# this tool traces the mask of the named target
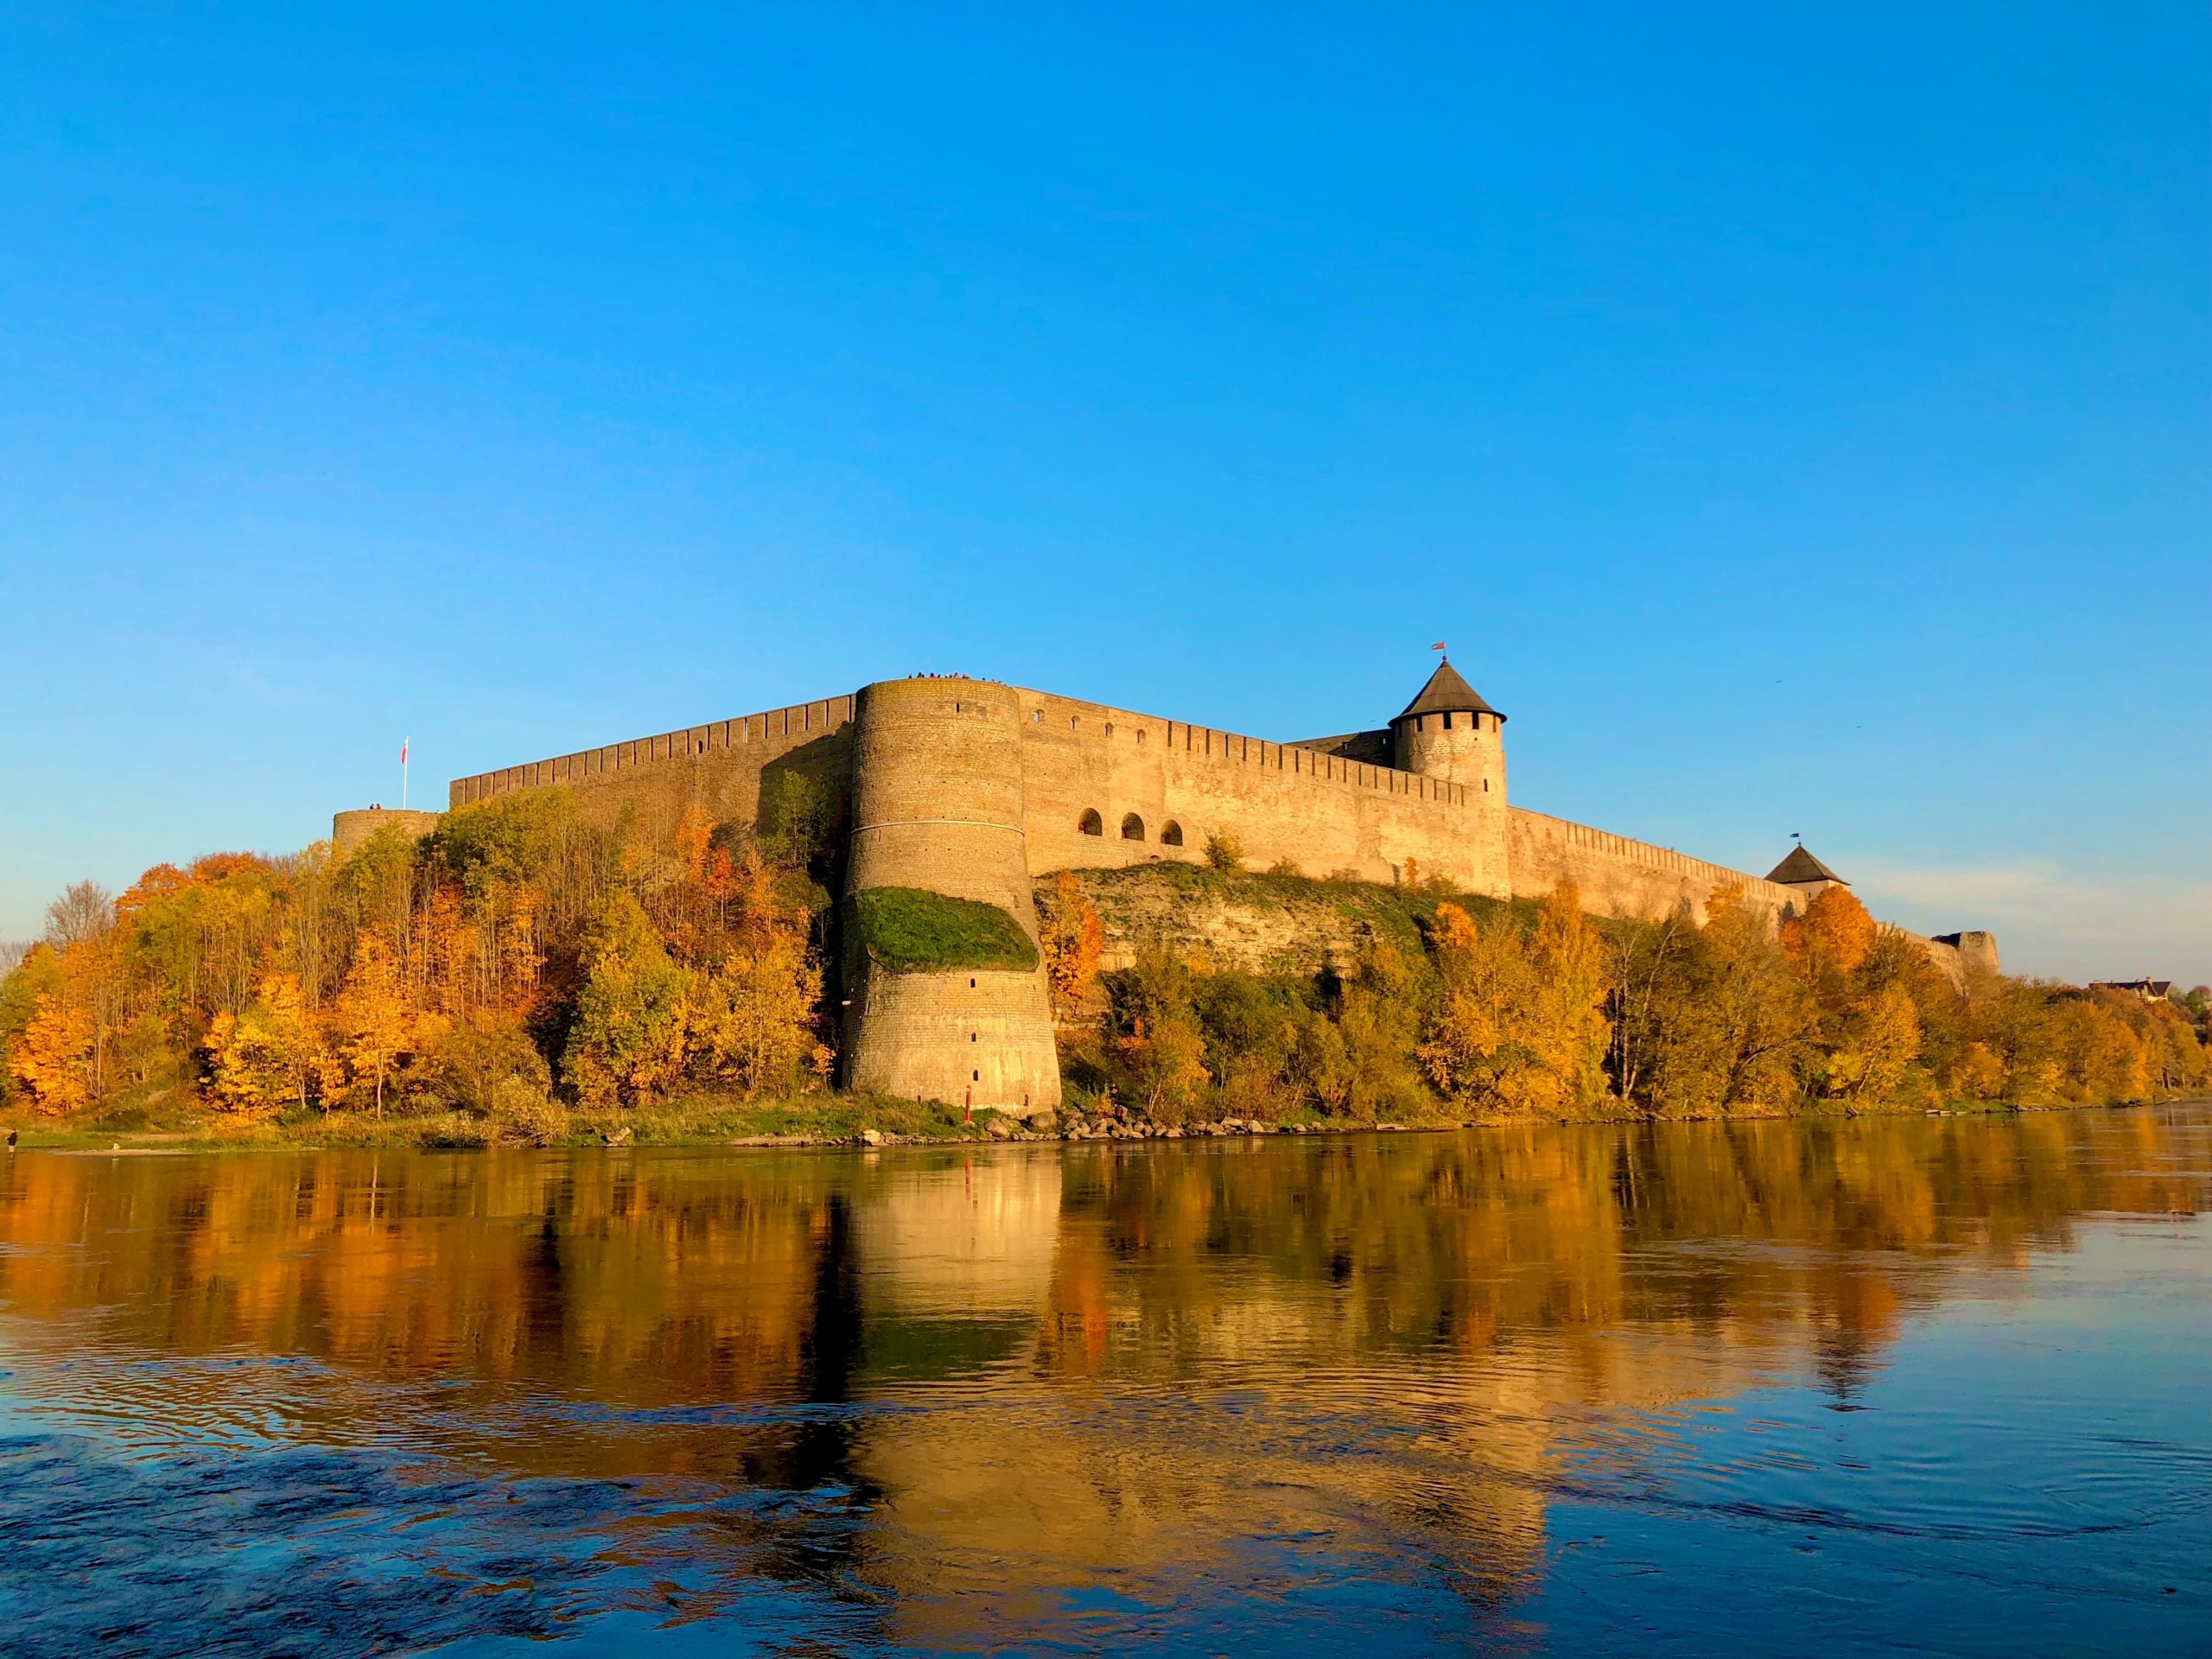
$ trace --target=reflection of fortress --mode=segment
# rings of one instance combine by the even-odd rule
[[[670,1573],[752,1573],[779,1526],[803,1528],[809,1580],[861,1586],[889,1622],[884,1645],[1090,1646],[1077,1613],[1102,1585],[1159,1604],[1207,1583],[1244,1588],[1269,1565],[1251,1541],[1308,1538],[1402,1556],[1480,1605],[1510,1602],[1541,1574],[1554,1503],[1593,1486],[1632,1492],[1667,1456],[1667,1416],[1784,1377],[1815,1381],[1840,1402],[1879,1365],[1907,1316],[1956,1293],[1980,1296],[2072,1239],[2080,1217],[2194,1212],[2207,1194],[2189,1128],[2146,1112],[1508,1129],[1441,1135],[836,1154],[643,1153],[461,1159],[360,1154],[120,1160],[24,1156],[0,1168],[0,1304],[21,1400],[125,1439],[210,1438],[226,1470],[251,1467],[255,1446],[401,1445],[426,1465],[501,1465],[517,1484],[621,1483],[647,1516],[605,1555],[680,1552]],[[468,1561],[517,1593],[539,1538],[495,1534]],[[697,1524],[676,1533],[657,1499],[671,1485]]]
[[[983,681],[928,677],[877,683],[856,693],[456,779],[450,804],[468,806],[523,790],[566,785],[588,811],[632,814],[646,830],[669,830],[694,804],[720,821],[753,822],[783,777],[801,779],[843,804],[849,815],[846,890],[909,887],[1005,908],[1033,938],[1033,879],[1052,870],[1201,860],[1209,836],[1233,837],[1253,865],[1385,882],[1443,877],[1466,892],[1498,898],[1540,895],[1572,879],[1593,912],[1621,916],[1701,911],[1716,886],[1738,885],[1752,904],[1778,916],[1838,880],[1802,849],[1764,879],[1508,804],[1502,715],[1446,662],[1387,728],[1285,744]],[[1057,1102],[1058,1069],[1042,972],[883,973],[856,951],[849,963],[848,1081],[893,1093],[1007,1106]],[[339,813],[334,836],[341,856],[383,826],[425,832],[436,815],[372,810]],[[1952,969],[1996,957],[1986,933],[1929,942],[1936,959]]]

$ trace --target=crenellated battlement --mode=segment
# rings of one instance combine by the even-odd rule
[[[852,721],[855,700],[850,695],[802,703],[582,751],[453,780],[448,791],[452,808],[474,804],[519,789],[592,782],[677,761],[689,761],[718,751],[766,751],[834,733]]]

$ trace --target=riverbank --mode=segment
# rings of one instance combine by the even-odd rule
[[[522,1120],[451,1111],[404,1116],[337,1112],[245,1123],[199,1115],[136,1112],[98,1122],[16,1122],[21,1149],[150,1154],[224,1151],[348,1149],[486,1150],[504,1147],[624,1146],[831,1148],[1060,1141],[1143,1141],[1441,1130],[1573,1122],[1625,1123],[1899,1116],[1991,1116],[2151,1103],[2141,1102],[2062,1103],[1948,1102],[1942,1105],[1820,1106],[1792,1113],[1725,1114],[1706,1118],[1659,1118],[1624,1107],[1566,1119],[1535,1114],[1474,1116],[1442,1113],[1374,1122],[1304,1114],[1272,1121],[1230,1116],[1173,1124],[1125,1108],[1084,1103],[1026,1119],[983,1109],[970,1115],[939,1103],[816,1093],[772,1102],[705,1094],[620,1111],[569,1111],[550,1103]]]

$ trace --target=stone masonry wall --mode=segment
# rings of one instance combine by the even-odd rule
[[[569,787],[585,813],[608,821],[628,811],[646,833],[666,836],[688,806],[696,804],[717,822],[758,821],[764,778],[785,771],[805,777],[835,799],[850,788],[853,696],[845,696],[778,709],[455,779],[448,791],[452,808],[472,805],[526,789],[557,785]]]
[[[1567,877],[1577,884],[1585,909],[1610,916],[1662,918],[1686,901],[1701,924],[1713,887],[1724,884],[1741,885],[1748,902],[1777,918],[1797,905],[1799,896],[1786,887],[1665,849],[1516,806],[1510,809],[1510,842],[1515,897],[1540,897]]]
[[[1209,836],[1226,833],[1241,842],[1248,865],[1262,869],[1282,862],[1314,877],[1342,873],[1386,882],[1412,876],[1445,875],[1470,891],[1504,897],[1510,885],[1500,837],[1481,837],[1475,817],[1486,808],[1467,788],[1320,751],[1020,689],[1028,856],[1033,874],[1060,868],[1115,868],[1160,860],[1200,861]],[[1085,813],[1096,812],[1103,834],[1083,833]],[[1162,841],[1171,823],[1180,830],[1180,847]],[[1123,822],[1134,815],[1141,830],[1125,838]]]

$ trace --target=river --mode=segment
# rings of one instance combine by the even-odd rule
[[[713,1150],[13,1157],[0,1178],[0,1649],[10,1654],[702,1654],[975,1650],[1275,1655],[1298,1652],[2204,1654],[2212,1635],[2212,1105],[2113,1111],[840,1153]]]

